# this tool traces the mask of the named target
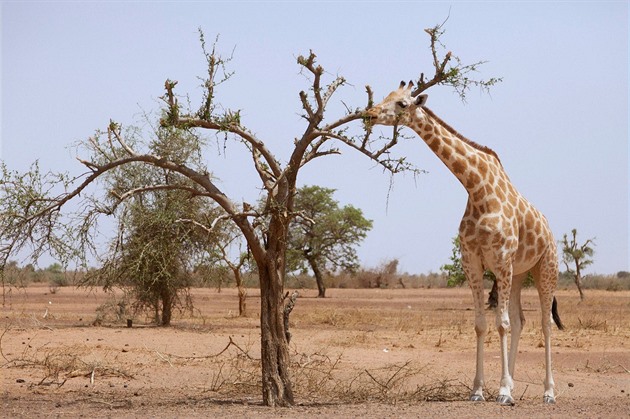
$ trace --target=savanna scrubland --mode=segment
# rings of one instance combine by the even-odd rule
[[[362,279],[373,288],[350,288],[359,277],[333,278],[325,299],[317,298],[317,291],[307,277],[293,277],[288,289],[297,288],[300,294],[290,318],[291,369],[297,405],[291,408],[270,408],[261,406],[259,289],[248,289],[246,316],[238,316],[238,292],[230,286],[190,289],[195,309],[177,314],[170,328],[152,326],[149,315],[127,313],[118,293],[38,282],[7,290],[0,320],[2,411],[9,417],[74,417],[84,415],[95,417],[186,417],[227,415],[231,417],[503,417],[542,416],[565,417],[621,417],[630,414],[630,294],[623,278],[601,277],[606,289],[586,289],[584,302],[571,282],[562,279],[557,294],[566,331],[553,330],[553,364],[558,404],[547,406],[542,403],[544,360],[538,298],[534,288],[523,290],[523,304],[526,320],[516,366],[514,407],[502,407],[491,401],[476,403],[466,401],[474,373],[475,337],[469,288],[446,288],[440,274],[421,276],[398,275],[386,276],[373,272]],[[500,371],[498,337],[488,310],[490,330],[486,342],[486,394],[489,401],[496,396]]]

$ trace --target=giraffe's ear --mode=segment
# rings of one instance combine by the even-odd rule
[[[418,106],[423,106],[426,104],[428,97],[429,96],[425,94],[421,94],[415,98],[415,104]]]

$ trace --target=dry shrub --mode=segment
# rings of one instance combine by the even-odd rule
[[[247,396],[252,397],[259,394],[262,388],[260,359],[255,358],[250,354],[252,347],[251,340],[242,346],[230,337],[226,347],[216,354],[201,356],[182,356],[160,352],[156,350],[152,351],[158,358],[172,366],[180,366],[194,364],[211,372],[210,377],[203,391],[214,393],[226,397],[234,398]]]
[[[120,298],[113,294],[112,294],[110,298],[104,303],[97,307],[96,312],[96,317],[93,324],[97,326],[105,324],[116,324],[121,323],[127,319],[132,317],[130,310],[131,303],[128,296],[125,294]]]
[[[293,372],[295,385],[300,398],[312,400],[316,399],[320,402],[332,402],[357,403],[369,401],[376,401],[394,404],[400,402],[423,401],[441,401],[464,400],[468,395],[470,388],[451,378],[427,379],[428,366],[416,366],[410,361],[402,363],[392,364],[380,368],[368,369],[354,369],[343,371],[338,367],[343,355],[331,357],[323,353],[297,355],[298,361],[294,363]]]
[[[43,378],[35,385],[56,385],[60,388],[69,378],[82,377],[89,377],[91,384],[98,377],[120,377],[128,379],[133,378],[134,374],[127,370],[119,368],[114,364],[104,359],[92,359],[88,356],[81,354],[81,349],[74,347],[47,348],[43,347],[34,349],[29,345],[19,357],[12,359],[4,359],[8,361],[3,367],[33,368],[42,370]]]
[[[334,402],[355,403],[367,401],[378,401],[392,403],[407,401],[445,401],[466,399],[470,389],[453,378],[432,378],[427,366],[416,366],[412,361],[371,369],[341,367],[343,354],[331,356],[324,350],[315,353],[293,353],[291,369],[295,395],[300,399],[323,403]],[[158,355],[167,362],[185,365],[194,362],[202,361],[205,368],[211,371],[210,378],[204,391],[232,399],[258,396],[262,386],[260,372],[260,360],[251,356],[249,347],[242,349],[231,339],[225,349],[216,355],[200,357],[181,357],[165,354]]]
[[[591,330],[600,330],[606,332],[608,331],[608,323],[606,319],[602,320],[598,318],[594,317],[590,317],[583,319],[578,316],[578,322],[582,329]]]
[[[260,360],[255,359],[242,354],[234,354],[216,358],[209,361],[210,370],[213,371],[210,379],[207,384],[206,392],[213,392],[224,396],[233,397],[238,397],[258,395],[262,388],[261,374],[260,373],[261,365]]]

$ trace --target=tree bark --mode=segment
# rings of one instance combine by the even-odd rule
[[[160,325],[163,326],[170,326],[172,315],[172,294],[167,284],[163,284],[161,292],[162,308],[162,313]]]
[[[288,343],[286,337],[284,323],[283,290],[283,272],[277,269],[275,261],[268,258],[262,266],[259,265],[259,272],[261,295],[261,349],[263,404],[267,406],[282,407],[294,405],[294,398],[289,371],[290,359]]]

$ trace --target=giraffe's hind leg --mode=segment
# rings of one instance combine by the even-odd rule
[[[558,273],[557,259],[555,246],[550,246],[550,248],[543,256],[534,269],[533,273],[540,299],[542,320],[542,330],[544,338],[545,352],[545,369],[544,391],[543,402],[551,404],[555,403],[554,386],[554,382],[552,374],[551,349],[551,312],[553,300],[553,294],[556,288]]]
[[[508,363],[510,376],[514,378],[516,358],[521,334],[525,320],[523,313],[521,302],[521,291],[523,282],[527,276],[527,272],[525,273],[513,276],[512,283],[509,310],[510,325],[511,329],[509,357]]]
[[[497,278],[498,286],[498,305],[496,311],[496,326],[499,334],[501,354],[501,377],[497,402],[503,405],[513,405],[514,401],[511,393],[513,389],[513,380],[510,373],[509,364],[509,357],[507,340],[507,336],[510,330],[512,315],[510,308],[511,302],[510,302],[512,271],[512,267],[510,263],[505,266],[500,266],[492,269]],[[518,330],[519,335],[521,330]]]

